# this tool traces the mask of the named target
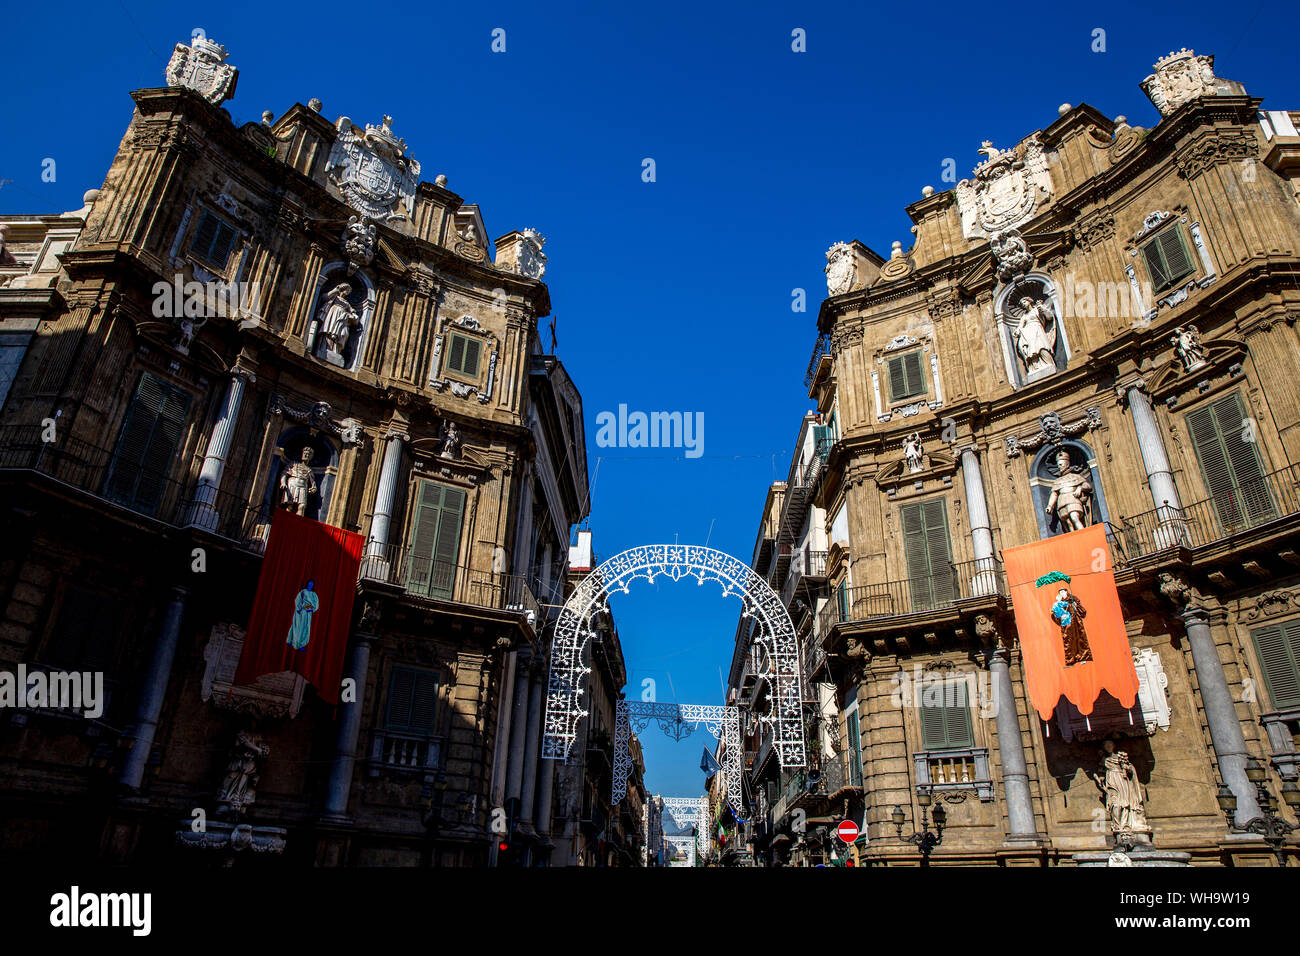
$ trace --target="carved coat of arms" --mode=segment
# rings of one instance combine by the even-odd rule
[[[369,124],[362,130],[345,117],[341,117],[336,124],[338,134],[326,165],[326,172],[339,189],[347,203],[367,217],[381,221],[412,216],[415,190],[419,182],[420,164],[408,155],[406,141],[394,136],[391,127],[392,117],[386,115],[379,127]]]
[[[856,258],[849,244],[842,242],[836,242],[826,252],[827,263],[825,270],[827,281],[827,295],[832,296],[842,295],[852,290],[857,278]]]
[[[216,106],[234,96],[238,70],[225,62],[229,53],[224,46],[201,35],[195,35],[191,45],[177,44],[165,72],[167,84],[173,87],[183,87],[194,90]]]
[[[962,219],[963,236],[967,238],[979,238],[1015,228],[1030,219],[1053,190],[1048,164],[1036,135],[1011,150],[999,150],[986,140],[979,151],[988,158],[974,170],[972,178],[960,181],[956,188],[956,196]]]
[[[1205,95],[1214,95],[1217,91],[1217,81],[1213,69],[1214,57],[1210,55],[1196,56],[1192,50],[1185,48],[1160,59],[1153,67],[1154,72],[1141,83],[1141,87],[1151,100],[1162,116],[1167,116],[1192,99]]]

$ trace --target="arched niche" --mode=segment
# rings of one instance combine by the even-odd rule
[[[377,302],[377,291],[372,281],[361,269],[349,273],[347,263],[336,261],[323,266],[316,283],[308,336],[308,347],[311,354],[322,361],[338,365],[346,370],[354,370],[360,363],[373,321]],[[328,356],[328,349],[320,328],[322,308],[331,292],[342,283],[349,285],[349,293],[344,297],[358,315],[358,323],[349,336],[339,362]]]
[[[1072,467],[1087,475],[1094,490],[1089,524],[1101,524],[1109,521],[1109,514],[1102,482],[1094,452],[1085,442],[1069,438],[1059,444],[1047,444],[1040,448],[1030,463],[1030,482],[1035,515],[1037,519],[1041,539],[1066,533],[1069,529],[1062,521],[1054,521],[1045,512],[1055,481],[1061,476],[1056,459],[1057,453],[1063,450],[1069,454]]]
[[[1003,288],[995,300],[994,309],[1008,379],[1016,389],[1066,369],[1072,353],[1066,329],[1059,290],[1047,274],[1039,272],[1031,272]],[[1037,300],[1044,298],[1050,302],[1055,319],[1056,339],[1053,357],[1055,368],[1032,376],[1028,373],[1025,362],[1018,351],[1014,333],[1019,319],[1023,312],[1018,302],[1025,295]]]
[[[280,506],[280,479],[290,464],[301,460],[303,449],[310,446],[313,450],[312,470],[316,483],[316,491],[308,500],[306,516],[324,522],[328,516],[331,496],[338,474],[339,450],[333,441],[320,432],[305,426],[297,426],[283,431],[276,441],[263,498],[263,510],[268,522],[273,509]]]

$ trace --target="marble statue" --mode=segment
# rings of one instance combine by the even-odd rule
[[[1185,370],[1190,372],[1205,364],[1205,351],[1201,344],[1198,330],[1192,325],[1176,327],[1170,341],[1174,348],[1175,355],[1182,364]]]
[[[1051,493],[1044,509],[1051,526],[1059,522],[1065,531],[1079,530],[1092,524],[1092,503],[1094,488],[1088,477],[1076,470],[1066,449],[1062,448],[1056,452],[1055,459],[1060,474],[1052,485]]]
[[[458,429],[455,423],[449,420],[445,420],[440,430],[439,437],[440,446],[439,455],[445,459],[455,459],[458,455],[462,440]]]
[[[1032,379],[1056,371],[1055,352],[1057,337],[1056,318],[1049,299],[1044,296],[1037,299],[1028,295],[1022,295],[1019,300],[1020,313],[1013,331],[1016,349],[1025,365],[1027,376]]]
[[[353,329],[359,325],[359,316],[348,300],[352,290],[350,284],[341,281],[327,295],[317,315],[319,326],[321,356],[331,363],[341,367],[345,364],[344,351]]]
[[[915,432],[905,438],[903,445],[903,451],[911,473],[917,473],[923,469],[924,455],[921,438],[919,432]]]
[[[258,759],[269,755],[269,747],[264,745],[258,736],[241,731],[237,737],[237,741],[228,764],[227,771],[217,795],[218,803],[239,813],[256,800],[255,788],[259,778]]]
[[[1145,817],[1145,794],[1135,768],[1127,752],[1117,749],[1113,741],[1107,740],[1103,745],[1105,754],[1101,771],[1091,775],[1102,793],[1111,831],[1119,838],[1151,834],[1151,829]]]
[[[303,449],[300,461],[290,464],[281,476],[279,484],[281,492],[281,506],[293,510],[300,515],[305,515],[310,496],[318,490],[310,463],[314,455],[313,449],[309,446]]]

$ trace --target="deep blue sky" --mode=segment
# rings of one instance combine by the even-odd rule
[[[11,5],[4,18],[1,158],[0,213],[54,212],[78,208],[83,191],[100,185],[133,110],[128,90],[161,85],[170,50],[198,27],[228,47],[241,76],[229,112],[241,123],[319,96],[330,120],[344,114],[364,125],[388,113],[429,180],[445,172],[449,187],[481,207],[491,238],[531,225],[544,233],[561,356],[583,392],[594,486],[591,524],[600,555],[659,541],[705,542],[748,560],[766,485],[783,475],[807,397],[802,385],[824,288],[824,252],[833,241],[857,238],[886,255],[893,239],[912,244],[904,208],[928,184],[942,190],[941,165],[948,156],[967,177],[985,138],[1004,148],[1055,120],[1060,102],[1082,103],[1151,127],[1157,114],[1138,86],[1156,58],[1185,45],[1217,56],[1215,68],[1276,108],[1300,108],[1295,46],[1298,6],[1286,2],[1049,4],[679,4],[662,2],[570,7],[560,4],[217,4],[205,9],[136,0]],[[642,678],[655,679],[661,699],[718,704],[740,604],[694,583],[639,587],[614,605],[629,668],[629,697],[639,698]],[[594,416],[623,402],[631,409],[703,411],[706,457],[686,461],[667,451],[595,448]],[[669,796],[698,794],[703,733],[678,746],[653,733],[646,740],[649,786]],[[491,30],[506,29],[506,53],[491,53]],[[808,312],[790,311],[794,288],[807,290]],[[41,182],[41,161],[57,160],[57,182]],[[794,28],[806,30],[807,53],[791,52]],[[657,182],[640,179],[645,157],[656,159]],[[1106,30],[1106,53],[1090,51],[1096,28]]]

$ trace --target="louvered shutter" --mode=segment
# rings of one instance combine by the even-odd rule
[[[924,394],[926,390],[924,381],[921,354],[918,350],[902,356],[908,397]]]
[[[412,722],[412,701],[416,672],[408,668],[396,667],[391,674],[385,723],[387,729],[401,732],[410,730]]]
[[[972,748],[974,743],[967,690],[965,681],[950,681],[928,691],[929,696],[936,699],[923,699],[920,711],[922,734],[922,750],[927,751]]]
[[[463,364],[466,340],[463,336],[452,334],[451,336],[448,363],[448,367],[452,370],[460,372]]]
[[[414,732],[432,734],[435,729],[435,723],[438,685],[438,678],[436,674],[426,671],[416,672],[412,699],[412,708],[411,727]]]
[[[136,510],[152,514],[159,504],[183,430],[190,400],[188,395],[145,372],[128,409],[115,451],[106,487],[108,497]]]
[[[922,512],[925,520],[927,548],[932,586],[932,596],[933,606],[944,606],[951,603],[955,597],[954,574],[952,566],[945,512],[942,500],[934,499],[923,503]]]
[[[945,511],[942,500],[934,499],[929,501],[906,505],[900,509],[903,538],[912,611],[920,611],[951,603],[955,595]]]
[[[848,713],[847,724],[847,739],[850,785],[855,786],[861,786],[863,773],[861,759],[861,738],[859,718],[857,710]]]
[[[1275,709],[1283,709],[1300,705],[1300,619],[1255,629],[1251,633],[1259,656],[1270,698]]]
[[[426,596],[430,593],[435,576],[433,558],[441,513],[442,487],[431,482],[421,482],[410,540],[410,554],[407,581],[407,589]]]
[[[908,395],[902,356],[893,356],[887,362],[890,404],[904,400]]]
[[[1244,433],[1245,416],[1240,396],[1233,394],[1212,404],[1189,412],[1186,417],[1188,429],[1222,530],[1228,532],[1265,520],[1275,513],[1271,497],[1263,480],[1263,468],[1254,442],[1246,441]]]
[[[1175,226],[1165,230],[1157,236],[1156,241],[1160,244],[1160,248],[1165,264],[1168,277],[1171,284],[1192,273],[1194,268],[1180,228]]]
[[[476,378],[478,374],[479,361],[481,350],[481,342],[471,339],[466,339],[464,345],[464,356],[461,371],[468,377]]]
[[[219,220],[210,213],[204,212],[201,217],[192,242],[191,247],[194,253],[205,259],[212,260],[212,248],[217,236]]]

